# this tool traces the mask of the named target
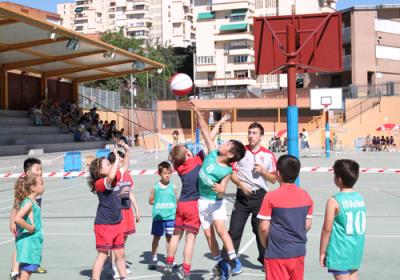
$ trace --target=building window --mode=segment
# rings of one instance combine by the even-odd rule
[[[76,26],[75,31],[82,31],[83,30],[83,26]]]
[[[86,20],[76,20],[75,19],[74,24],[83,24],[88,23],[88,22],[87,18]]]
[[[209,81],[213,81],[215,78],[215,72],[207,72],[207,80]]]
[[[215,56],[200,56],[196,58],[196,61],[198,65],[211,64],[215,64]]]
[[[230,17],[230,21],[244,21],[245,19],[245,15],[231,15]]]
[[[248,55],[235,55],[233,58],[233,63],[247,63],[248,61]]]
[[[250,47],[250,46],[247,41],[248,40],[238,40],[236,41],[231,41],[227,44],[229,49],[246,49]]]
[[[178,128],[189,129],[191,126],[191,115],[190,111],[162,111],[162,128],[165,129],[171,128],[172,129]]]
[[[239,71],[234,71],[234,77],[237,78],[248,78],[248,71],[246,70],[241,70]]]

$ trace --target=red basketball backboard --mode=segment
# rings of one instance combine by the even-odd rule
[[[342,26],[341,13],[325,13],[321,14],[310,14],[286,16],[254,17],[254,37],[256,64],[256,74],[286,73],[287,54],[287,26],[292,23],[296,30],[296,55],[297,73],[312,72],[342,72]]]

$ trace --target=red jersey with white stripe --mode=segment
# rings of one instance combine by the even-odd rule
[[[276,159],[273,153],[264,147],[261,146],[259,150],[254,152],[246,145],[246,151],[245,155],[243,159],[235,164],[234,169],[237,173],[239,179],[251,187],[252,190],[255,191],[259,189],[263,189],[268,192],[268,185],[266,180],[257,172],[253,171],[255,164],[260,164],[269,172],[276,172]]]

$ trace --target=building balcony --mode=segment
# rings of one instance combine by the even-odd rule
[[[116,0],[116,7],[126,7],[127,3],[127,1],[125,0]]]
[[[246,85],[254,85],[256,84],[256,80],[249,77],[243,78],[239,78],[227,77],[226,79],[224,78],[218,78],[213,80],[212,82],[212,86],[227,86]]]
[[[342,29],[342,42],[343,44],[350,43],[351,43],[351,28],[349,27],[347,27]]]
[[[127,27],[127,31],[139,31],[143,30],[144,31],[149,32],[149,28],[145,25],[135,25],[131,24],[133,25],[128,25]]]
[[[88,15],[86,14],[81,13],[77,13],[76,15],[75,13],[75,21],[80,20],[88,19]]]
[[[243,70],[255,70],[255,64],[250,62],[248,63],[230,63],[226,65],[226,69],[227,71],[232,70],[232,71]]]
[[[343,58],[343,70],[346,71],[350,71],[352,68],[352,60],[351,55],[344,55]]]
[[[238,9],[248,9],[252,11],[254,11],[254,5],[252,1],[246,0],[232,0],[228,1],[224,0],[213,0],[212,3],[212,11],[224,11]]]
[[[132,15],[145,14],[149,14],[149,10],[147,9],[130,9],[132,10],[128,10],[124,13],[126,13],[126,15]]]
[[[196,72],[216,72],[217,69],[216,64],[197,64],[196,67]]]
[[[136,1],[132,4],[135,6],[142,6],[140,5],[150,6],[150,5],[149,1],[143,0],[138,0],[140,1]]]
[[[254,41],[254,37],[251,33],[247,32],[238,32],[236,33],[220,33],[214,34],[214,41],[226,41],[243,40],[247,40]]]
[[[233,48],[228,50],[229,55],[254,55],[254,49],[250,48]]]

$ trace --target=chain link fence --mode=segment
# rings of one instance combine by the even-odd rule
[[[100,104],[100,105],[113,111],[121,112],[121,93],[119,92],[100,89],[91,88],[80,86],[79,89],[80,99],[79,103],[81,108],[86,109],[90,109],[96,107],[96,103]],[[102,110],[102,107],[97,109]]]

